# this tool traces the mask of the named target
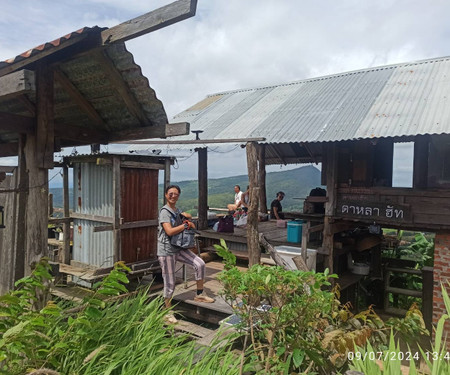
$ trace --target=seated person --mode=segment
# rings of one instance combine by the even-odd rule
[[[250,204],[249,197],[249,186],[247,186],[247,190],[242,194],[241,206],[244,212],[248,212],[249,204]]]
[[[276,220],[284,219],[284,215],[282,212],[281,200],[283,200],[285,193],[281,191],[277,193],[276,198],[271,202],[270,209],[270,215],[271,219],[278,219]]]
[[[233,204],[228,204],[227,207],[229,211],[234,211],[242,205],[242,197],[243,193],[240,189],[240,187],[239,185],[235,185],[234,189],[235,193],[235,203]]]

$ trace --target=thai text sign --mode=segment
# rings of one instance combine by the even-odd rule
[[[411,214],[410,207],[407,205],[395,203],[376,202],[364,201],[349,201],[338,201],[337,208],[337,213],[339,216],[364,218],[376,220],[405,221],[411,221]]]

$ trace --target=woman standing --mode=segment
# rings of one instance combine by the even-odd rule
[[[170,237],[190,228],[195,229],[195,225],[190,221],[185,221],[180,225],[176,225],[176,219],[179,214],[187,218],[191,218],[190,214],[182,213],[175,207],[181,192],[180,186],[174,185],[169,185],[165,191],[166,204],[161,210],[159,216],[159,228],[157,253],[162,272],[164,283],[164,296],[166,308],[170,308],[175,285],[175,267],[177,261],[190,265],[195,269],[195,279],[197,283],[197,294],[193,300],[200,302],[213,303],[214,299],[206,295],[203,289],[205,274],[205,265],[204,261],[190,250],[174,246],[170,242]],[[173,314],[169,313],[166,317],[166,321],[173,324],[177,322]]]

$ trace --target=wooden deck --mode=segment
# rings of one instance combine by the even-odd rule
[[[270,221],[262,222],[258,223],[258,232],[263,233],[267,240],[272,244],[276,246],[281,245],[285,245],[301,247],[301,243],[295,243],[287,242],[287,228],[281,228],[277,227],[277,222],[272,220]],[[247,242],[246,235],[246,228],[238,227],[234,227],[234,233],[220,233],[210,229],[200,231],[200,236],[205,238],[216,239],[223,239],[228,242],[245,244],[245,246]]]

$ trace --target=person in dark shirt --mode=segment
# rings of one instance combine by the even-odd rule
[[[276,198],[271,202],[270,209],[270,213],[271,219],[278,219],[276,220],[284,219],[284,215],[282,212],[282,206],[280,202],[284,199],[285,193],[281,191],[277,193]]]

